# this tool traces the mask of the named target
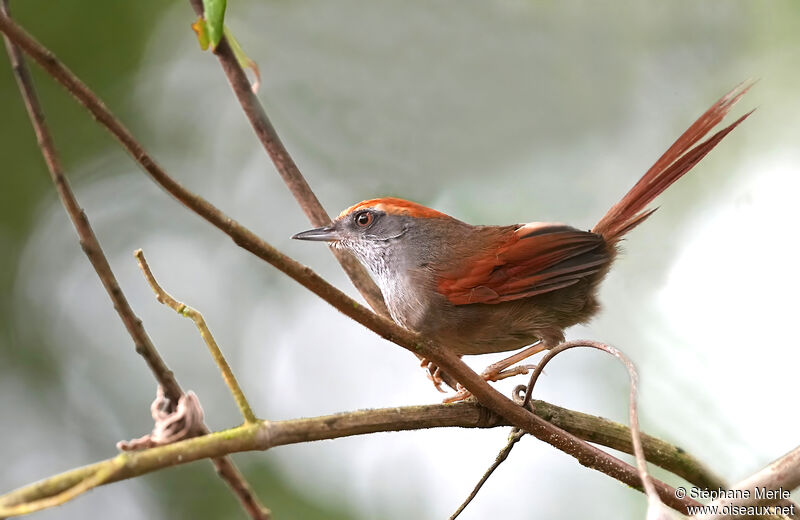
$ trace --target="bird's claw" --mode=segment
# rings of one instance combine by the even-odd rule
[[[456,386],[456,392],[455,394],[444,399],[442,402],[446,404],[451,403],[459,402],[467,399],[473,396],[465,387],[463,387],[459,382]]]

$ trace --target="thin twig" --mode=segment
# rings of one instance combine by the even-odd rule
[[[155,293],[158,301],[174,310],[179,314],[189,318],[195,323],[212,356],[218,367],[226,384],[230,390],[243,417],[247,423],[255,423],[257,419],[237,380],[200,312],[175,299],[158,284],[145,258],[142,249],[137,249],[134,254],[147,281]]]
[[[141,321],[134,313],[120,287],[85,213],[80,206],[65,175],[56,149],[51,136],[28,68],[17,46],[4,34],[4,40],[18,85],[44,158],[60,199],[76,230],[82,248],[96,272],[134,343],[137,351],[144,359],[168,399],[175,407],[183,393],[173,374],[161,357],[147,334]],[[260,503],[249,485],[230,459],[220,458],[212,461],[219,475],[229,486],[251,518],[258,520],[267,520],[270,515],[268,510]],[[8,0],[1,0],[0,5],[0,22],[14,23],[10,20]],[[204,434],[209,430],[204,427]]]
[[[225,36],[213,50],[244,112],[261,144],[272,160],[279,174],[309,220],[311,224],[318,227],[327,225],[332,221],[285,147],[253,90],[244,70],[240,66]],[[389,313],[380,291],[361,264],[346,250],[330,248],[352,282],[375,312],[388,317]],[[202,16],[204,11],[202,0],[190,0],[190,4],[198,16]]]
[[[642,445],[641,436],[639,428],[637,407],[636,403],[638,391],[638,374],[631,360],[622,352],[612,346],[589,340],[578,340],[564,343],[548,351],[532,372],[522,404],[523,408],[529,405],[534,385],[547,364],[557,355],[572,348],[593,348],[607,353],[615,357],[622,362],[628,372],[630,381],[629,402],[629,418],[633,449],[640,477],[643,483],[648,500],[648,519],[662,517],[663,504],[659,498],[652,480],[647,471],[647,463]]]
[[[515,445],[526,433],[518,428],[513,428],[509,435],[506,446],[499,452],[491,466],[485,472],[470,494],[448,520],[454,520],[458,517],[477,495],[477,494],[492,474],[507,458]]]
[[[98,122],[109,130],[154,180],[177,199],[199,215],[229,235],[237,244],[273,265],[346,315],[388,340],[432,361],[466,388],[483,404],[500,414],[516,426],[576,458],[582,465],[604,473],[636,489],[641,489],[641,480],[635,468],[542,420],[502,395],[471,369],[456,355],[370,311],[347,296],[311,270],[280,252],[201,197],[187,190],[168,175],[143,148],[128,130],[108,110],[95,94],[45,48],[7,17],[0,15],[0,30],[39,64],[85,106]],[[697,502],[689,499],[676,497],[673,488],[662,483],[656,485],[662,501],[682,512]]]

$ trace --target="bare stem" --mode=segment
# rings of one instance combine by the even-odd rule
[[[145,258],[142,249],[137,249],[134,254],[137,259],[140,268],[149,284],[155,293],[158,301],[174,310],[178,313],[193,320],[200,332],[201,336],[207,345],[211,354],[219,369],[226,384],[230,390],[246,422],[253,423],[257,420],[237,380],[208,327],[201,313],[195,309],[175,299],[158,284]]]
[[[477,494],[496,469],[506,460],[516,443],[524,436],[525,432],[517,428],[513,428],[509,435],[507,443],[499,453],[492,464],[483,475],[470,494],[454,513],[451,515],[450,520],[455,520],[465,509],[477,495]]]

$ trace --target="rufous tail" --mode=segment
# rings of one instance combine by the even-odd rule
[[[673,183],[689,171],[730,132],[752,113],[752,110],[741,117],[700,144],[696,144],[721,122],[735,103],[752,87],[752,81],[738,86],[719,100],[694,122],[656,162],[619,202],[615,204],[597,224],[592,231],[601,235],[611,244],[618,242],[623,236],[650,216],[658,208],[646,209],[647,205]]]

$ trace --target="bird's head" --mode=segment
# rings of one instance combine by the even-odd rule
[[[313,229],[296,234],[291,238],[301,240],[325,241],[336,247],[350,250],[366,266],[375,273],[386,267],[387,262],[398,262],[409,255],[414,255],[412,250],[418,247],[429,248],[437,246],[431,243],[425,243],[426,229],[439,227],[445,221],[456,221],[445,214],[416,203],[397,198],[378,198],[360,202],[346,209],[328,226]]]
[[[397,198],[378,198],[360,202],[346,209],[328,226],[313,229],[296,234],[293,239],[331,242],[334,246],[350,249],[355,249],[364,245],[385,244],[401,239],[411,229],[428,219],[451,218],[444,214],[416,203]]]

